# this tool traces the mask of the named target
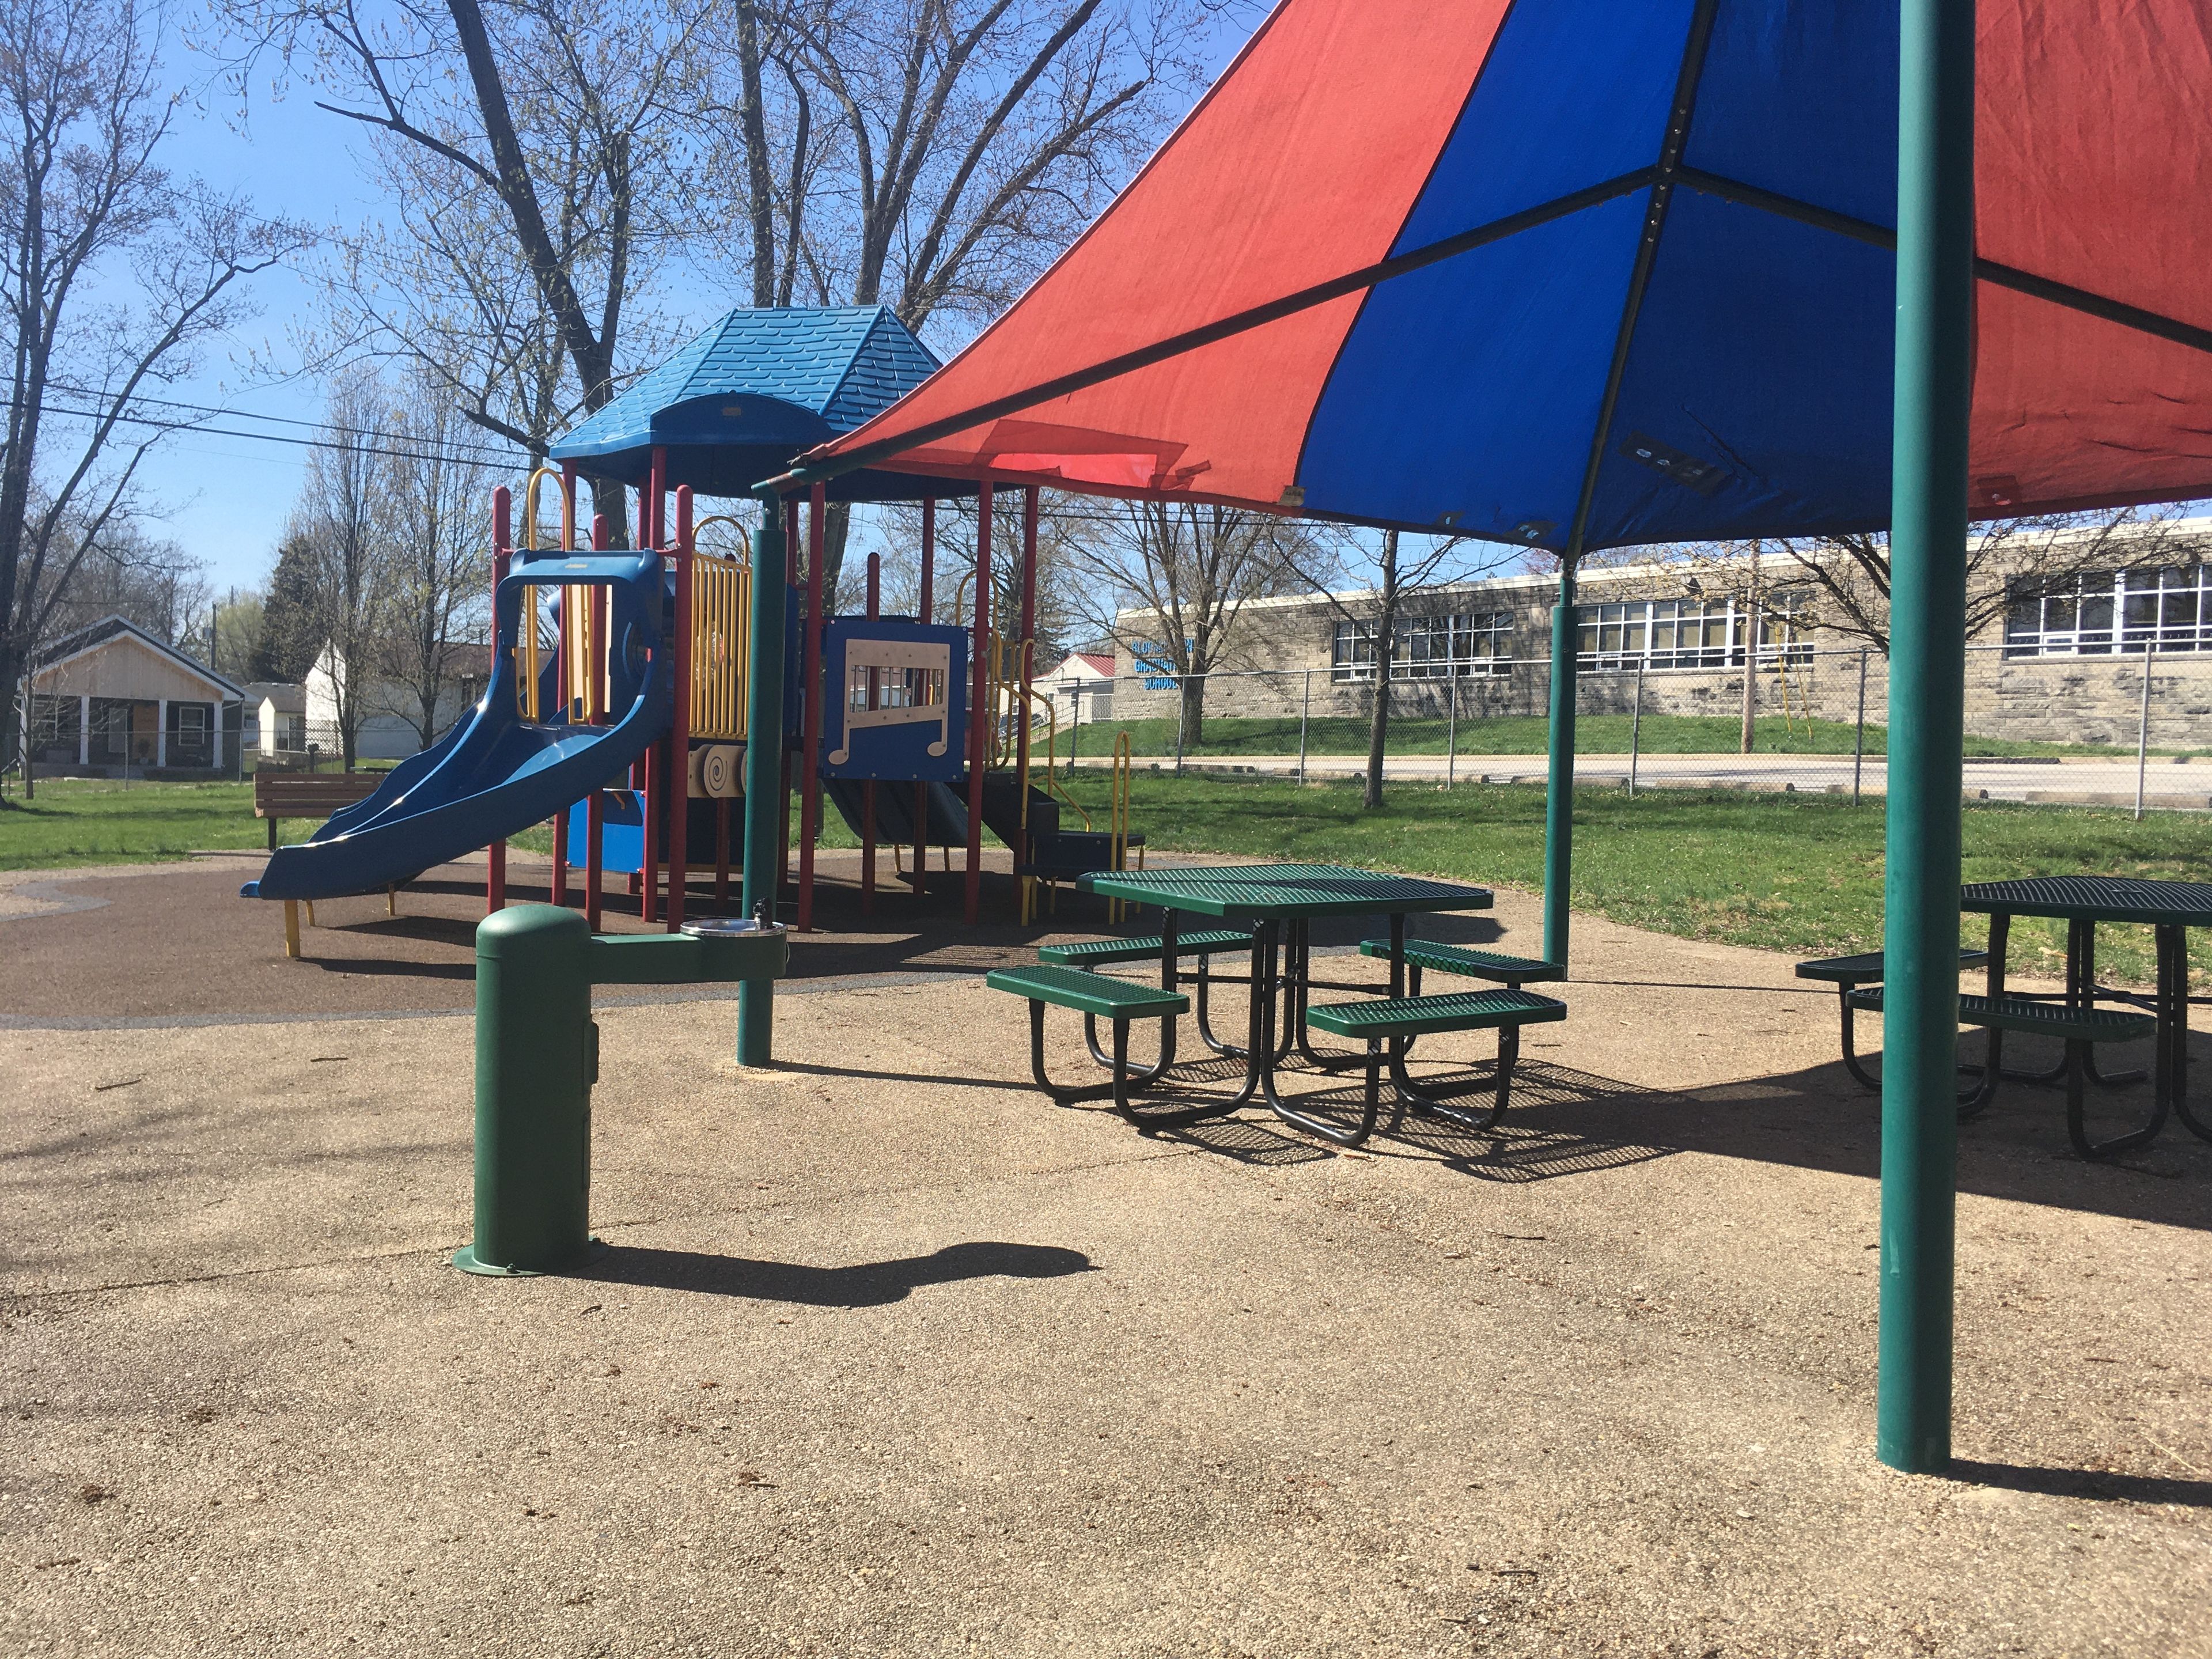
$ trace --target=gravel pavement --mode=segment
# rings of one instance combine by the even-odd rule
[[[176,981],[167,1004],[124,952],[138,878],[94,878],[106,906],[0,928],[113,930],[115,991],[80,1028],[22,1012],[0,1035],[0,1176],[9,1222],[0,1275],[0,1652],[118,1655],[2212,1655],[2212,1149],[2178,1131],[2116,1168],[2078,1163],[2051,1091],[2017,1087],[1962,1134],[1956,1476],[1902,1477],[1871,1457],[1877,1113],[1835,1064],[1832,1001],[1772,956],[1581,921],[1570,1021],[1532,1033],[1516,1109],[1498,1136],[1415,1129],[1339,1156],[1255,1113],[1158,1138],[1024,1087],[1025,1011],[951,962],[931,978],[818,974],[781,997],[777,1067],[737,1069],[726,1002],[609,1002],[594,1127],[593,1221],[611,1251],[577,1278],[476,1279],[446,1265],[469,1225],[471,1024],[446,984],[410,1008],[403,970],[343,975],[349,1000],[272,1024]],[[1508,893],[1486,934],[1526,948],[1536,906]],[[1081,1064],[1072,1027],[1054,1026],[1057,1064]]]

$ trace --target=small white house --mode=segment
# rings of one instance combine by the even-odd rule
[[[425,747],[416,717],[418,699],[411,687],[380,678],[364,687],[360,702],[362,716],[356,743],[356,759],[401,759]],[[345,667],[327,644],[305,678],[302,708],[305,739],[327,757],[340,752],[338,702]],[[441,736],[480,696],[487,677],[486,646],[452,641],[443,647],[447,660],[435,711],[434,737]]]
[[[34,765],[110,776],[161,771],[221,776],[237,770],[245,690],[118,615],[112,615],[53,642],[38,653],[26,687],[27,751]]]
[[[1111,719],[1115,660],[1112,652],[1072,652],[1057,667],[1036,678],[1036,685],[1053,696],[1060,705],[1064,724],[1079,719],[1085,723]]]
[[[245,742],[261,756],[273,757],[303,753],[307,746],[305,687],[296,684],[273,682],[250,682],[246,687]]]

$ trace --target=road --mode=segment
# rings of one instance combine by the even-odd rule
[[[1850,755],[1644,754],[1633,762],[1637,787],[1738,788],[1850,794],[1854,787],[1854,760]],[[2133,806],[2138,771],[2132,757],[2070,757],[2061,758],[1968,760],[1965,769],[1966,798],[2059,804]],[[1399,781],[1542,783],[1549,773],[1547,756],[1462,755],[1450,763],[1442,755],[1393,756],[1385,776]],[[2154,757],[2143,769],[2144,804],[2148,808],[2212,810],[2212,763]],[[1297,775],[1301,763],[1295,755],[1196,758],[1185,762],[1185,772]],[[1627,755],[1581,755],[1577,757],[1577,780],[1583,786],[1626,786],[1632,763]],[[1304,763],[1308,779],[1347,778],[1364,772],[1364,755],[1310,755]],[[1886,761],[1870,755],[1857,769],[1856,787],[1864,796],[1886,793]],[[1172,759],[1139,760],[1139,766],[1173,769]],[[1104,765],[1086,757],[1080,765]]]

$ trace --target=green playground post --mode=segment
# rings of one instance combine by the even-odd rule
[[[1553,619],[1543,904],[1542,949],[1545,960],[1565,966],[1568,961],[1576,702],[1577,629],[1575,562],[1571,556],[1563,561],[1559,579],[1559,595]]]
[[[744,807],[742,902],[745,915],[772,922],[777,919],[778,886],[781,872],[783,796],[781,774],[785,665],[786,555],[781,496],[764,486],[754,491],[763,507],[753,542],[746,750],[744,763]],[[774,980],[744,980],[739,986],[737,1057],[741,1066],[766,1066],[773,1059]]]
[[[1890,668],[1891,732],[1887,818],[1877,1456],[1905,1472],[1940,1472],[1950,1462],[1955,1234],[1955,1081],[1961,824],[1964,635],[1973,280],[1974,0],[1901,0]]]

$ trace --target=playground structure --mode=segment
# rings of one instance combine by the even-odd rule
[[[954,601],[973,615],[937,621],[937,532],[941,501],[971,492],[925,479],[863,471],[838,500],[918,499],[921,511],[918,615],[883,615],[878,556],[870,555],[861,614],[828,615],[825,552],[830,493],[821,487],[762,503],[747,558],[702,550],[698,531],[735,516],[696,514],[696,491],[740,492],[790,462],[803,443],[850,428],[936,366],[884,312],[860,313],[769,313],[782,331],[763,337],[762,313],[737,313],[564,440],[524,486],[518,536],[511,491],[495,490],[491,514],[492,665],[485,696],[443,740],[396,768],[368,798],[337,813],[303,844],[279,848],[246,896],[296,902],[389,890],[448,860],[486,849],[488,912],[507,903],[506,839],[550,818],[554,827],[550,900],[566,906],[575,872],[586,926],[601,926],[605,876],[628,875],[641,920],[678,932],[696,901],[693,883],[711,869],[714,912],[729,914],[732,864],[745,881],[744,908],[775,917],[789,885],[799,930],[813,928],[824,796],[860,838],[860,905],[873,910],[880,848],[891,845],[898,878],[917,898],[927,892],[930,850],[963,848],[965,920],[979,921],[984,829],[1013,850],[1022,920],[1034,919],[1039,891],[1094,869],[1121,866],[1133,847],[1123,787],[1109,826],[1095,828],[1054,776],[1057,727],[1050,697],[1034,687],[1037,489],[1021,495],[1015,628],[993,626],[994,494],[988,482],[975,490],[977,557]],[[842,378],[814,391],[816,417],[763,367],[763,355],[818,343],[824,331],[849,342],[854,365],[875,368],[873,402],[854,403]],[[605,514],[580,532],[577,489],[588,465],[595,492],[621,483],[635,489],[635,550],[615,550]],[[766,858],[734,835],[732,804],[763,795],[775,848]],[[793,792],[800,811],[794,876],[788,828]],[[783,398],[731,380],[765,374]],[[759,572],[781,566],[765,606]]]

